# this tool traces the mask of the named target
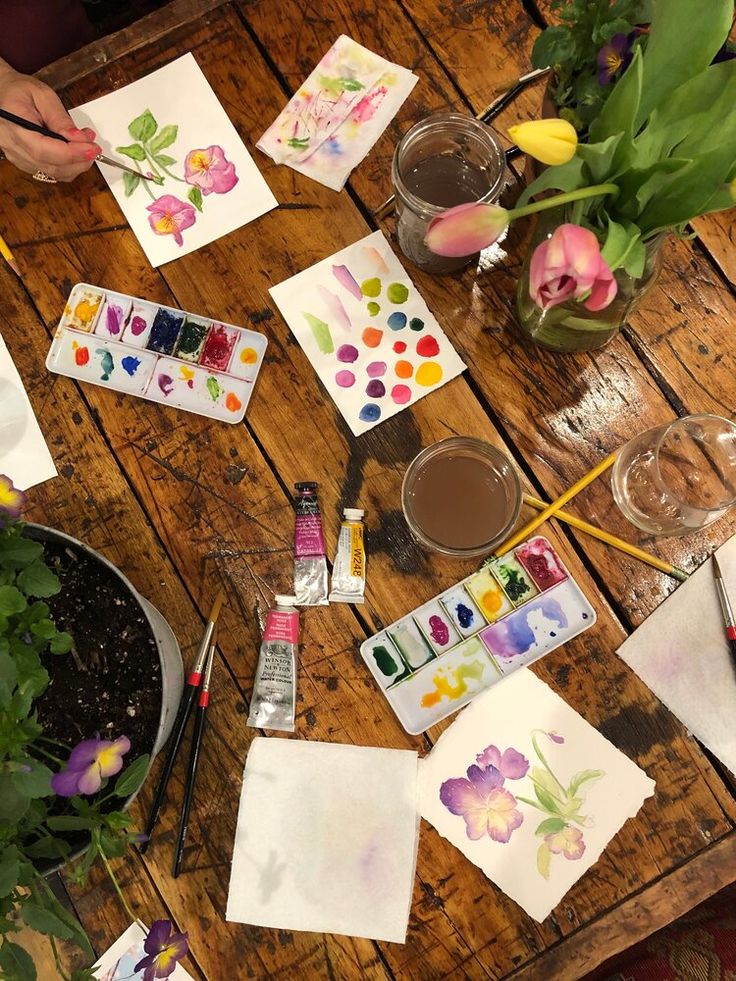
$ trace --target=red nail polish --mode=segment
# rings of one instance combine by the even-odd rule
[[[101,151],[96,146],[85,151],[84,155],[87,160],[91,160],[96,158]]]

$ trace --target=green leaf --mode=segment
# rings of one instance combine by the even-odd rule
[[[62,920],[56,910],[52,911],[32,901],[25,901],[21,907],[21,915],[25,923],[35,931],[62,939],[68,940],[73,937],[74,932],[69,925]]]
[[[623,137],[623,133],[616,133],[600,143],[578,144],[577,154],[587,165],[593,183],[597,184],[607,182],[612,172],[614,158],[619,145]]]
[[[49,837],[44,837],[30,845],[24,847],[24,852],[30,859],[58,859],[65,860],[70,853],[71,849],[69,844],[61,838]]]
[[[0,586],[0,614],[8,617],[21,612],[26,609],[27,603],[26,599],[20,591],[15,586],[9,585]]]
[[[543,820],[535,830],[535,835],[542,836],[549,834],[558,832],[562,830],[567,826],[567,822],[563,819],[558,817],[552,817]]]
[[[187,195],[190,202],[201,212],[202,210],[203,199],[201,191],[198,186],[192,186]]]
[[[46,565],[42,560],[36,560],[19,573],[17,580],[18,587],[28,596],[40,598],[47,598],[60,592],[61,586],[59,579]]]
[[[10,846],[4,850],[0,859],[0,897],[7,897],[19,884],[19,864],[18,851],[15,846]]]
[[[60,831],[89,831],[100,823],[99,819],[96,821],[89,817],[78,817],[63,815],[59,816],[50,816],[47,821],[47,825],[51,830]]]
[[[30,767],[30,772],[16,771],[11,775],[12,783],[16,790],[32,799],[41,798],[52,795],[51,782],[52,772],[47,766],[27,757],[23,764],[26,767]]]
[[[577,189],[589,183],[584,174],[584,162],[579,156],[574,156],[568,163],[556,166],[547,167],[525,190],[520,196],[517,202],[517,206],[521,207],[529,202],[534,196],[543,191],[552,189],[567,192]]]
[[[12,783],[11,774],[0,774],[0,822],[5,822],[10,825],[14,825],[18,823],[28,809],[30,802],[30,797],[17,789]]]
[[[552,67],[567,61],[575,55],[575,44],[569,28],[562,26],[555,26],[546,29],[537,38],[533,47],[531,61],[534,68]]]
[[[144,148],[138,144],[132,144],[127,146],[119,146],[115,148],[117,152],[130,158],[137,161],[142,161],[146,160],[146,154]]]
[[[543,842],[539,847],[537,854],[537,868],[539,872],[545,879],[549,879],[551,862],[551,852],[546,842]]]
[[[48,905],[53,913],[71,932],[71,940],[84,951],[87,956],[93,957],[94,953],[86,933],[76,916],[72,914],[60,903],[59,903],[54,896],[53,900],[49,897]]]
[[[123,798],[127,798],[136,793],[143,783],[147,774],[150,762],[150,755],[143,755],[134,761],[121,773],[116,782],[113,792],[116,796]]]
[[[618,134],[623,134],[617,149],[622,156],[630,146],[638,128],[634,124],[642,96],[643,73],[641,48],[636,48],[631,63],[621,79],[614,85],[613,90],[597,117],[590,126],[589,143],[598,143]]]
[[[134,119],[128,127],[128,131],[133,139],[144,143],[152,138],[157,129],[157,123],[150,110],[146,109],[142,114]]]
[[[177,138],[178,128],[176,125],[166,125],[160,129],[156,135],[150,140],[149,147],[152,154],[156,154],[161,150],[173,144]]]
[[[641,237],[639,229],[635,225],[629,224],[627,228],[609,218],[607,235],[605,243],[601,251],[601,255],[612,271],[624,265],[631,251]]]
[[[131,196],[140,184],[141,178],[138,174],[131,173],[126,171],[123,175],[124,192],[126,197]]]
[[[5,939],[0,946],[0,969],[9,981],[37,981],[36,970],[32,958],[23,948]]]
[[[579,772],[572,778],[568,790],[568,794],[573,798],[581,786],[585,783],[600,779],[605,775],[605,771],[597,769],[587,769]]]
[[[639,237],[634,243],[623,264],[626,274],[635,279],[641,278],[644,272],[646,264],[646,249],[642,240]]]
[[[165,154],[154,154],[154,161],[164,167],[169,167],[175,164],[176,162],[175,158],[172,157]]]
[[[0,653],[0,707],[6,708],[9,705],[13,690],[17,682],[18,674],[15,660],[7,653]]]
[[[73,639],[69,633],[65,632],[59,632],[51,641],[49,648],[52,654],[64,654],[71,650]]]

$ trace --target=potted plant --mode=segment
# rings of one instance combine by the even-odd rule
[[[527,188],[512,211],[479,204],[461,206],[441,214],[428,230],[427,245],[441,254],[469,254],[469,240],[479,249],[495,241],[514,218],[545,210],[520,278],[517,294],[518,321],[523,334],[539,345],[558,351],[594,350],[606,344],[617,332],[652,281],[658,267],[660,249],[667,234],[685,235],[692,218],[733,207],[736,193],[736,60],[713,62],[728,36],[734,13],[734,0],[712,0],[706,17],[701,16],[698,0],[660,0],[654,7],[646,45],[636,47],[630,63],[590,125],[586,142],[581,142],[572,124],[560,118],[531,121],[510,129],[509,134],[523,150],[549,166]]]
[[[59,903],[45,878],[51,869],[75,859],[67,871],[73,880],[83,882],[94,860],[102,859],[124,903],[109,860],[121,856],[134,839],[126,810],[148,773],[150,753],[164,739],[161,669],[154,632],[134,594],[117,572],[64,536],[19,521],[23,497],[7,478],[0,476],[0,914],[0,976],[31,981],[37,976],[31,957],[11,939],[21,923],[49,937],[61,978],[66,977],[57,958],[56,939],[75,941],[92,957],[91,947],[77,920]],[[136,681],[134,651],[137,646],[148,686],[142,697],[121,697],[120,680],[112,678],[116,667]],[[84,617],[86,612],[97,610],[97,629]],[[74,973],[74,981],[95,977],[89,970]],[[153,958],[170,945],[170,939],[149,953]],[[153,942],[160,942],[163,928],[157,927]],[[123,769],[126,753],[137,757]],[[125,662],[112,665],[112,656]]]

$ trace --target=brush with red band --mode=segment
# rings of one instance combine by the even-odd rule
[[[147,850],[164,798],[166,789],[179,749],[186,725],[202,681],[202,674],[212,642],[216,623],[225,597],[224,590],[220,590],[211,608],[200,647],[191,672],[186,682],[170,738],[168,751],[145,830],[146,837],[140,847],[142,853]]]
[[[712,560],[716,590],[721,608],[726,630],[726,634],[734,661],[736,667],[736,622],[719,565],[714,554]]]
[[[215,652],[215,646],[213,642],[208,656],[202,685],[199,695],[195,718],[189,762],[186,781],[184,801],[180,821],[172,873],[175,878],[180,874],[188,829],[189,817],[194,794],[197,770],[205,726],[206,714],[209,701],[210,682]]]

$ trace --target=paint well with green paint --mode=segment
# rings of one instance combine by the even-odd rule
[[[328,324],[315,316],[308,312],[303,312],[303,315],[311,329],[316,343],[321,353],[325,354],[329,354],[333,353],[335,349],[333,339]]]
[[[397,304],[405,303],[408,298],[409,292],[407,286],[401,283],[391,283],[387,289],[387,296],[390,302]]]
[[[381,280],[376,277],[364,280],[361,284],[361,290],[364,296],[375,298],[380,294],[382,286]]]
[[[391,677],[399,671],[399,667],[389,651],[384,645],[377,645],[373,650],[373,655],[377,666],[381,673],[387,677]]]
[[[208,391],[213,401],[217,401],[223,390],[215,377],[211,376],[207,378],[206,385]]]

